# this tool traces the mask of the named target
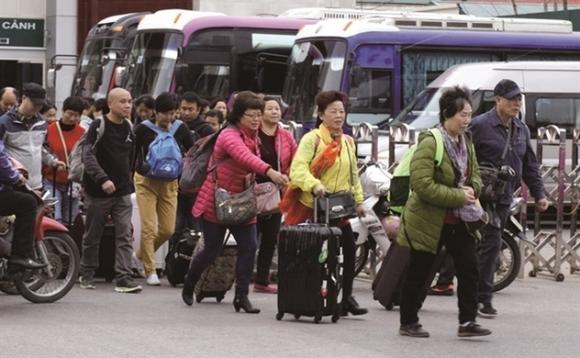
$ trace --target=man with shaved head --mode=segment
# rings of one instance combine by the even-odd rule
[[[16,106],[18,102],[18,92],[15,88],[11,87],[5,87],[0,90],[0,116],[7,112]]]
[[[93,120],[87,132],[86,145],[83,151],[83,161],[85,165],[83,184],[85,191],[85,204],[87,211],[85,229],[82,246],[81,277],[81,288],[95,289],[94,275],[99,263],[99,246],[108,215],[112,217],[115,227],[116,252],[115,257],[116,284],[115,291],[123,293],[138,293],[143,289],[132,278],[132,245],[131,224],[132,206],[130,195],[134,192],[133,179],[133,167],[135,147],[134,142],[134,135],[129,118],[132,107],[132,99],[129,92],[121,88],[115,88],[110,91],[107,98],[109,112],[103,119]]]

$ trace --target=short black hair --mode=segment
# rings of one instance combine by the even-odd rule
[[[106,114],[110,111],[109,110],[106,98],[99,98],[101,99],[97,99],[94,104],[95,110],[96,111],[100,111],[104,114]]]
[[[82,113],[85,108],[85,104],[82,98],[77,96],[71,96],[67,98],[66,98],[63,104],[62,110],[64,112],[68,110],[71,110],[80,114],[82,114]]]
[[[45,113],[51,109],[53,109],[57,110],[55,104],[49,101],[45,101],[42,105],[40,112],[41,113]]]
[[[140,106],[138,105],[144,104],[146,108],[153,110],[155,109],[155,100],[151,95],[145,94],[137,98],[137,99],[134,103],[135,107]]]
[[[208,117],[217,117],[218,119],[218,123],[221,124],[224,122],[224,117],[222,112],[217,110],[212,110],[214,109],[210,110],[205,114],[206,119]]]
[[[234,124],[238,123],[244,114],[246,110],[251,109],[258,109],[263,112],[264,108],[264,103],[261,97],[255,93],[251,91],[243,91],[238,93],[235,99],[232,110],[229,114],[227,119],[230,124]]]
[[[198,107],[203,107],[201,106],[202,102],[202,99],[196,94],[193,92],[189,91],[183,93],[180,98],[180,102],[183,101],[191,103],[195,103]]]
[[[177,105],[176,98],[174,94],[168,92],[164,92],[159,94],[155,100],[155,108],[154,108],[157,113],[163,113],[171,111],[176,109]]]
[[[472,107],[472,102],[470,96],[470,92],[466,87],[455,86],[444,91],[439,100],[439,111],[440,123],[443,124],[446,119],[453,117],[456,113],[461,112],[464,108],[467,103]]]

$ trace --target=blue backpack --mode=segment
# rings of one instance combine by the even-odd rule
[[[175,120],[168,131],[163,131],[150,121],[144,121],[143,124],[150,129],[156,132],[157,136],[149,146],[147,157],[145,158],[148,168],[148,170],[145,176],[152,179],[167,181],[171,181],[176,179],[180,176],[182,169],[182,154],[178,144],[174,137],[174,134],[183,122],[179,120]]]

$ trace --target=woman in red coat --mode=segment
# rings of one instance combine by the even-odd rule
[[[84,108],[84,102],[81,97],[68,97],[63,104],[61,120],[52,122],[48,127],[46,141],[51,152],[61,161],[67,163],[67,168],[70,154],[74,146],[85,132],[85,131],[79,124],[81,114]],[[68,171],[58,171],[54,168],[46,166],[43,168],[44,188],[54,193],[58,201],[55,207],[55,219],[65,223],[71,224],[78,213],[80,190],[80,185],[73,184],[69,189]]]
[[[256,217],[251,218],[248,222],[240,225],[228,225],[220,224],[216,216],[214,200],[217,179],[219,187],[233,193],[240,193],[246,189],[246,182],[249,175],[254,174],[266,176],[280,186],[288,185],[288,177],[274,169],[259,157],[258,136],[264,106],[264,102],[254,93],[246,91],[238,93],[232,110],[228,118],[229,127],[220,132],[214,147],[211,163],[218,163],[214,171],[209,172],[200,190],[192,211],[194,217],[203,219],[204,248],[193,257],[182,291],[182,299],[188,305],[192,305],[194,288],[202,273],[217,257],[221,251],[226,230],[232,233],[237,243],[238,255],[236,265],[236,291],[233,304],[236,311],[242,309],[248,313],[257,313],[261,311],[253,307],[248,298],[250,279],[254,264],[257,245]]]

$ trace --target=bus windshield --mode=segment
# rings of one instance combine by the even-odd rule
[[[284,85],[282,98],[288,108],[284,117],[288,120],[292,120],[302,123],[313,121],[315,105],[314,100],[317,93],[321,91],[339,89],[345,65],[346,43],[340,40],[322,40],[318,41],[296,43],[292,49],[286,81]]]
[[[87,42],[84,48],[79,61],[80,65],[76,73],[73,85],[72,94],[76,96],[88,97],[92,97],[96,99],[106,97],[108,89],[115,65],[115,52],[111,51],[104,53],[104,49],[112,47],[112,41],[109,37],[104,39],[94,39]],[[103,67],[100,62],[103,55],[109,55],[109,60]]]
[[[155,97],[161,93],[170,90],[176,61],[178,56],[178,50],[181,45],[183,39],[183,35],[179,33],[148,32],[146,33],[139,33],[136,38],[128,60],[128,70],[123,87],[128,89],[134,98],[144,94],[148,94]]]
[[[294,40],[294,31],[282,30],[244,29],[212,29],[201,31],[192,35],[182,57],[178,63],[178,70],[176,74],[176,92],[193,91],[204,98],[227,97],[233,90],[249,90],[269,94],[280,94],[286,71],[286,65]]]

